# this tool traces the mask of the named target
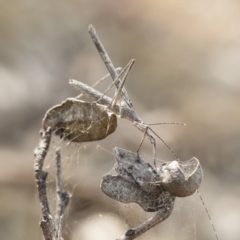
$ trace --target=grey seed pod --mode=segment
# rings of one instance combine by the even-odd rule
[[[141,206],[145,211],[152,212],[159,211],[160,209],[164,209],[169,211],[173,208],[175,197],[165,189],[161,187],[159,174],[157,172],[150,164],[145,162],[139,155],[130,151],[116,147],[114,150],[116,155],[117,164],[114,169],[114,170],[102,177],[101,188],[104,193],[110,197],[120,202],[127,203],[135,202]]]
[[[115,152],[117,163],[112,171],[102,178],[101,188],[104,193],[110,197],[120,202],[127,203],[134,202],[140,205],[144,210],[149,212],[158,211],[169,206],[173,206],[176,197],[184,197],[189,196],[195,192],[199,187],[201,183],[203,175],[202,169],[198,159],[194,158],[184,162],[173,161],[162,164],[157,171],[148,163],[137,154],[127,150],[116,147],[114,150]]]
[[[116,159],[118,164],[116,170],[117,173],[127,180],[131,179],[144,190],[149,192],[149,191],[153,190],[158,187],[159,188],[160,187],[153,183],[161,181],[159,175],[155,169],[148,163],[143,160],[138,154],[132,152],[121,148],[116,147],[114,148]]]
[[[165,190],[161,190],[157,191],[157,196],[155,191],[146,192],[139,186],[126,180],[118,175],[116,176],[108,174],[102,177],[101,188],[104,193],[108,196],[120,202],[127,203],[134,202],[138,204],[142,207],[144,211],[151,212],[155,212],[161,210],[159,209],[164,209],[168,210],[173,208],[175,197]]]
[[[202,168],[198,159],[194,157],[193,158],[187,161],[182,162],[178,161],[173,161],[169,163],[166,163],[161,166],[159,170],[161,185],[169,192],[175,196],[180,197],[186,197],[192,195],[199,187],[202,181],[203,175],[203,173]]]

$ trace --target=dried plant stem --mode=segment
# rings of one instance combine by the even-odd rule
[[[39,197],[42,213],[42,218],[40,222],[40,225],[42,229],[45,240],[51,240],[53,239],[54,229],[53,219],[52,218],[49,207],[47,195],[46,181],[48,173],[44,171],[43,170],[44,160],[48,151],[51,139],[51,130],[49,127],[45,132],[41,132],[41,138],[37,147],[34,151],[35,160],[35,164],[34,168],[35,172],[35,178],[39,195]]]
[[[52,239],[61,240],[62,238],[61,234],[62,224],[62,220],[64,211],[69,202],[70,194],[64,191],[63,190],[61,174],[61,159],[60,152],[57,148],[56,153],[56,166],[57,170],[56,177],[57,206],[55,224],[54,223],[50,210],[47,195],[47,191],[46,180],[49,173],[43,170],[44,162],[46,156],[48,151],[51,139],[51,128],[49,128],[45,131],[41,131],[41,137],[39,143],[37,147],[34,151],[35,163],[34,168],[35,174],[35,178],[37,186],[39,197],[42,213],[42,218],[40,224],[45,240],[54,240]]]
[[[171,205],[158,211],[153,217],[147,220],[138,226],[132,229],[130,229],[121,237],[116,240],[130,240],[134,239],[138,237],[153,227],[162,222],[171,215],[171,214],[173,207],[174,202],[172,202]]]
[[[56,240],[61,240],[62,224],[63,214],[65,209],[69,202],[70,196],[71,195],[67,192],[63,190],[63,186],[61,174],[61,158],[60,151],[58,148],[56,151],[56,183],[57,201],[57,209],[55,218],[55,222],[56,230],[55,232]]]

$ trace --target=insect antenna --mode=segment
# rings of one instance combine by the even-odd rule
[[[217,233],[212,220],[208,210],[204,201],[199,191],[200,190],[195,191],[197,192],[202,203],[204,207],[207,214],[208,218],[210,222],[216,238],[216,240],[219,240]]]
[[[178,161],[179,159],[179,157],[177,155],[169,145],[155,132],[152,128],[148,127],[148,128],[157,138],[161,140],[164,144],[172,153],[177,159]]]
[[[186,126],[187,124],[186,123],[176,122],[163,122],[159,123],[144,123],[149,126],[154,125],[161,125],[166,124],[181,125]]]

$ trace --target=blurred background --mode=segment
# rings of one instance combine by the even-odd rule
[[[106,69],[89,36],[87,28],[89,24],[93,24],[116,67],[125,66],[131,58],[137,60],[126,84],[126,88],[138,113],[145,122],[185,122],[188,126],[170,125],[155,126],[154,130],[166,141],[183,161],[195,156],[200,160],[204,171],[204,179],[200,189],[200,193],[204,201],[220,239],[240,239],[240,190],[239,186],[240,178],[240,39],[240,2],[236,0],[185,0],[181,1],[173,0],[112,1],[108,0],[94,1],[89,0],[49,1],[12,0],[0,2],[0,181],[0,239],[17,240],[43,239],[38,223],[40,218],[40,208],[33,173],[33,151],[38,142],[42,119],[47,109],[69,97],[77,96],[78,92],[68,84],[68,79],[74,78],[90,85],[107,73]],[[60,145],[62,150],[63,168],[63,176],[65,187],[73,196],[65,216],[64,239],[71,240],[117,239],[130,227],[135,226],[150,216],[134,204],[120,204],[104,195],[99,188],[101,176],[110,171],[115,162],[112,149],[117,146],[136,151],[142,136],[133,125],[126,120],[118,119],[118,130],[106,139],[98,142],[68,145],[57,138],[53,139],[46,165],[47,169],[50,173],[48,180],[50,201],[54,203],[55,198],[54,187],[54,148]],[[216,239],[209,219],[199,196],[196,194],[187,198],[177,199],[173,213],[166,221],[143,235],[140,239],[167,239],[171,240],[200,239]],[[174,160],[174,155],[158,140],[157,145],[157,160]],[[150,143],[146,139],[140,153],[148,160],[152,162],[152,151]],[[107,81],[97,88],[102,91],[108,86],[111,80]]]

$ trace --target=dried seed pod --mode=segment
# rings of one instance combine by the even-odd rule
[[[112,173],[107,175],[103,176],[101,184],[101,188],[104,193],[110,197],[120,202],[127,203],[135,202],[141,206],[145,211],[152,212],[158,211],[163,208],[168,210],[173,208],[175,197],[167,191],[160,186],[160,180],[159,176],[156,171],[137,154],[117,147],[114,150],[116,155],[117,165]]]
[[[107,111],[107,107],[96,103],[91,103],[79,100],[73,98],[69,98],[61,104],[53,107],[47,111],[43,119],[42,125],[44,129],[51,128],[56,134],[65,139],[74,142],[83,142],[100,140],[105,138],[109,135],[114,132],[117,126],[117,118],[115,114],[111,112]]]
[[[172,162],[163,164],[159,169],[161,181],[161,185],[169,192],[175,196],[180,197],[186,197],[191,195],[199,188],[202,181],[203,175],[203,173],[202,168],[198,159],[194,157],[192,159],[183,162],[173,161]]]
[[[183,162],[174,161],[162,164],[157,172],[150,164],[145,162],[138,154],[117,147],[114,150],[116,156],[117,164],[112,172],[104,176],[101,183],[101,188],[104,193],[115,200],[125,203],[136,202],[146,211],[152,212],[160,210],[161,208],[173,206],[175,197],[185,197],[194,193],[199,187],[201,183],[203,175],[202,169],[199,162],[195,157],[187,161]]]
[[[102,177],[101,188],[104,193],[108,196],[120,202],[127,203],[134,202],[138,204],[142,207],[144,211],[151,212],[155,212],[161,209],[166,208],[173,207],[175,197],[168,192],[163,190],[160,188],[156,191],[152,191],[146,192],[139,186],[135,183],[130,182],[126,180],[119,175],[112,175],[108,174]]]
[[[155,189],[155,188],[159,186],[153,184],[153,183],[160,182],[160,178],[158,173],[157,172],[150,164],[146,162],[137,154],[130,151],[128,151],[124,149],[116,147],[115,150],[114,148],[116,158],[118,165],[115,171],[125,179],[128,180],[132,178],[135,183],[139,185],[143,189],[148,192]]]

